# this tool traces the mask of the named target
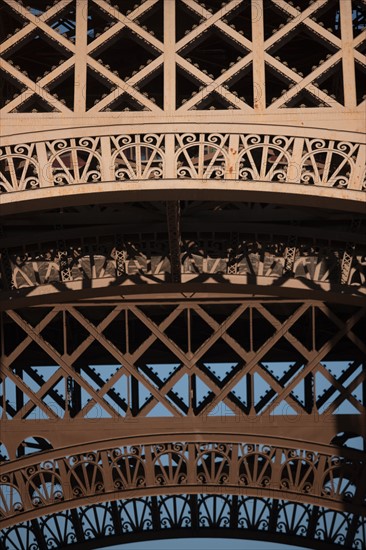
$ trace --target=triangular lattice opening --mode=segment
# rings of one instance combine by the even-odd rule
[[[161,108],[163,108],[164,100],[164,84],[163,69],[161,66],[158,70],[150,74],[148,78],[141,82],[139,85],[140,92],[148,97],[152,102],[157,104]]]
[[[240,356],[223,338],[219,338],[215,343],[211,345],[209,349],[204,354],[200,360],[200,364],[206,365],[207,364],[215,364],[219,362],[226,363],[229,357],[231,362],[237,365],[243,365],[243,360]],[[235,367],[236,369],[241,367]]]
[[[302,343],[309,351],[313,349],[312,312],[311,307],[291,326],[291,333],[299,339]]]
[[[150,111],[150,109],[146,107],[135,98],[126,92],[120,95],[105,107],[102,111],[115,111],[113,112],[122,111]]]
[[[316,81],[319,86],[319,88],[336,101],[344,106],[343,76],[342,62],[341,61],[331,68],[331,70],[324,74]]]
[[[92,56],[102,64],[114,71],[117,71],[119,75],[122,79],[126,79],[151,63],[160,53],[129,30],[129,29],[125,28],[116,34],[110,42],[105,43],[93,52]]]
[[[214,395],[207,384],[198,376],[195,376],[194,382],[193,397],[192,401],[194,413],[199,414],[203,409],[207,405],[211,402]]]
[[[249,351],[250,345],[250,312],[248,308],[247,310],[243,312],[237,320],[227,329],[227,333],[239,343],[245,350]]]
[[[135,20],[140,26],[145,27],[147,31],[158,39],[158,40],[163,41],[163,25],[164,27],[163,18],[163,2],[160,0],[154,4],[151,8],[147,10],[139,17]]]
[[[0,108],[4,106],[17,97],[26,89],[20,82],[5,71],[0,69]]]
[[[264,7],[264,38],[267,39],[277,32],[281,28],[290,20],[294,19],[284,11],[280,9],[280,7],[271,2],[267,2]],[[256,16],[259,17],[262,15],[257,12]],[[258,12],[258,6],[257,9]]]
[[[256,15],[256,10],[257,6],[254,4],[249,2],[245,2],[240,4],[235,8],[228,13],[224,19],[224,22],[226,22],[235,30],[241,34],[246,38],[251,41],[252,39],[252,29],[251,18],[254,11],[254,18]],[[221,6],[223,5],[221,2]]]
[[[86,106],[87,110],[98,104],[100,100],[106,96],[111,92],[112,88],[112,84],[99,74],[88,66],[87,71],[86,101]]]
[[[188,350],[188,343],[187,318],[187,310],[183,310],[180,314],[169,326],[165,331],[165,333],[185,354]]]
[[[301,91],[285,103],[284,107],[295,108],[302,108],[325,107],[330,106],[325,104],[320,99],[316,97],[311,93],[306,90],[301,90]]]
[[[202,85],[202,83],[194,77],[190,73],[186,72],[177,65],[176,76],[176,94],[177,108],[179,107],[189,99],[199,93],[199,90]]]
[[[191,310],[190,319],[191,348],[191,351],[194,352],[200,347],[201,347],[206,340],[212,335],[213,331],[212,327],[207,324],[194,310]]]
[[[253,72],[252,63],[251,63],[243,69],[229,81],[227,82],[227,86],[230,91],[238,95],[239,99],[243,101],[253,108],[254,102],[259,100],[260,95],[264,92],[258,89],[254,89],[253,84]]]
[[[232,102],[226,99],[216,92],[212,92],[201,101],[194,106],[199,110],[217,110],[238,109],[238,107]]]
[[[66,5],[64,9],[59,12],[56,17],[52,19],[51,27],[64,37],[68,39],[72,42],[75,42],[76,26],[76,8],[74,1]]]
[[[238,363],[234,362],[226,363],[228,362],[212,362],[206,363],[207,362],[200,364],[200,369],[208,376],[218,385],[221,387],[223,387],[229,378],[230,379],[237,371]]]
[[[248,412],[250,405],[250,375],[246,375],[241,378],[234,386],[229,394],[230,400],[234,402],[236,406],[238,406],[242,411]]]
[[[96,4],[93,2],[89,3],[88,10],[88,26],[87,37],[88,43],[90,43],[97,38],[104,32],[116,23],[116,19],[113,18]]]
[[[151,409],[149,413],[147,413],[146,417],[156,417],[154,418],[161,417],[172,417],[173,413],[168,410],[163,404],[159,402]]]
[[[27,0],[26,5],[27,9],[28,9],[33,13],[38,16],[46,12],[50,7],[47,2],[45,2],[42,0]]]
[[[318,309],[316,316],[316,333],[315,337],[316,343],[316,349],[321,349],[321,347],[325,345],[337,332],[339,330],[333,321],[324,313]]]
[[[37,94],[34,94],[31,96],[19,106],[11,111],[13,113],[18,112],[22,113],[31,112],[60,112],[54,106],[49,103],[44,99]]]
[[[181,1],[183,0],[176,0],[176,39],[177,41],[187,34],[191,31],[194,25],[198,25],[201,19],[199,15],[192,9],[190,9],[189,5]]]
[[[132,14],[143,2],[142,0],[113,0],[113,7],[116,14],[117,16],[117,11],[127,16]],[[108,3],[112,3],[112,2],[108,2]]]
[[[201,307],[207,314],[220,324],[223,324],[229,315],[237,309],[237,305],[233,304],[206,304],[201,306]]]
[[[352,6],[353,28],[353,34],[356,38],[360,33],[364,31],[366,27],[366,12],[364,3],[360,0],[352,0]]]
[[[63,331],[63,317],[61,312],[58,312],[56,316],[44,327],[41,334],[44,339],[61,355],[65,353],[63,340],[59,336]]]
[[[269,105],[280,97],[286,94],[294,82],[290,80],[282,73],[278,71],[269,65],[267,63],[265,68],[266,90],[266,105]],[[258,90],[258,93],[263,93],[263,90]]]
[[[174,386],[170,390],[167,395],[168,397],[178,408],[186,413],[189,407],[190,393],[190,378],[188,374],[184,374]]]
[[[75,82],[74,73],[74,68],[69,69],[71,70],[65,72],[61,77],[44,88],[51,93],[54,97],[59,98],[62,103],[72,110],[74,105],[74,86]]]
[[[114,318],[112,323],[111,323],[104,329],[103,333],[106,338],[119,350],[123,353],[126,353],[126,324],[125,311],[120,311],[118,316]]]
[[[0,30],[0,43],[10,38],[20,30],[24,26],[28,25],[28,20],[23,18],[16,10],[11,8],[11,4],[2,3],[0,7],[0,14],[2,11],[2,16],[6,22],[6,25],[1,25]]]
[[[364,65],[362,65],[356,61],[355,64],[356,91],[357,101],[358,106],[360,103],[366,99],[366,69]]]
[[[316,10],[312,18],[312,19],[316,21],[323,27],[334,35],[340,37],[341,33],[340,26],[340,21],[339,0],[333,0],[330,2],[328,2],[322,7],[318,10]]]

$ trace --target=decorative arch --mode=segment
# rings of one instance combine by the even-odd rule
[[[3,543],[8,550],[39,550],[43,547],[63,550],[81,547],[86,550],[146,540],[156,540],[169,538],[214,537],[261,540],[322,550],[330,550],[336,548],[349,548],[360,549],[364,547],[366,527],[366,517],[325,509],[324,507],[261,496],[255,497],[240,494],[220,495],[187,493],[182,495],[152,496],[94,504],[54,513],[3,530]]]
[[[294,138],[282,136],[248,135],[246,136],[241,136],[236,172],[239,180],[260,181],[285,182],[288,176],[288,172],[292,159],[292,154],[294,143]]]
[[[184,179],[226,179],[228,172],[228,153],[227,153],[229,137],[227,134],[203,134],[205,133],[195,134],[192,133],[188,134],[176,135],[176,151],[175,155],[176,161],[176,177]]]
[[[331,140],[313,139],[307,139],[305,142],[305,151],[301,161],[300,176],[301,183],[320,186],[325,185],[329,187],[342,188],[347,188],[352,179],[357,157],[357,151],[358,147],[353,144]]]
[[[0,194],[17,191],[22,191],[39,188],[39,179],[40,167],[36,157],[34,143],[27,145],[17,145],[12,148],[7,147],[8,152],[4,154],[4,150],[0,150]]]
[[[101,181],[101,168],[102,158],[95,150],[91,150],[86,147],[77,146],[67,147],[65,142],[56,146],[63,147],[50,157],[49,164],[52,182],[54,186],[88,183],[95,183]],[[79,141],[82,143],[88,143],[87,139]]]
[[[197,442],[189,438],[185,441],[172,443],[146,441],[136,445],[126,445],[127,441],[99,442],[97,451],[90,449],[90,444],[77,448],[53,450],[46,456],[31,454],[3,466],[3,481],[12,488],[3,510],[4,525],[9,526],[20,521],[77,506],[85,506],[91,499],[96,503],[113,500],[117,497],[129,500],[138,496],[200,493],[206,489],[209,493],[221,495],[237,494],[257,497],[259,487],[263,496],[279,498],[284,490],[290,500],[322,505],[342,512],[344,502],[348,503],[354,511],[361,513],[359,498],[353,490],[366,471],[362,454],[349,449],[340,460],[334,454],[334,447],[323,448],[321,452],[297,448],[294,441],[292,445],[254,442],[245,443],[236,438],[232,440],[215,440],[208,436],[206,441]],[[17,497],[22,496],[18,504]]]
[[[141,180],[160,179],[164,177],[165,169],[164,135],[148,134],[143,135],[136,134],[132,135],[123,135],[111,138],[112,153],[111,164],[114,168],[114,178],[118,181],[143,179]]]

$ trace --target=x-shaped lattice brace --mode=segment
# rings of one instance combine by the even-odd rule
[[[53,20],[55,16],[71,4],[73,0],[63,0],[45,12],[41,16],[37,16],[12,0],[3,0],[11,7],[24,17],[29,20],[29,24],[15,35],[4,42],[0,48],[0,55],[11,47],[15,41],[23,40],[37,27],[47,34],[51,39],[55,40],[69,52],[73,55],[48,74],[35,83],[10,63],[2,58],[3,68],[12,76],[26,86],[27,90],[9,103],[3,108],[3,112],[10,112],[24,102],[29,96],[28,90],[39,95],[61,112],[70,113],[70,109],[44,88],[68,70],[75,64],[77,53],[79,49],[78,36],[84,33],[83,38],[86,42],[86,2],[77,0],[76,9],[77,24],[76,33],[76,45],[46,24],[48,20]],[[149,0],[137,8],[127,17],[102,0],[95,1],[118,22],[114,26],[104,33],[85,48],[85,58],[80,60],[95,70],[118,88],[112,92],[91,110],[100,110],[126,91],[151,111],[161,111],[157,106],[134,87],[149,74],[163,64],[163,53],[154,61],[131,78],[125,81],[119,78],[116,74],[94,59],[89,54],[125,27],[138,34],[141,39],[148,43],[156,50],[163,52],[165,46],[149,33],[133,22],[159,0]],[[85,83],[75,81],[79,96],[85,96]]]
[[[110,5],[104,0],[93,0],[95,3],[118,22],[105,32],[88,46],[87,51],[88,56],[87,61],[88,65],[114,84],[117,88],[91,108],[90,112],[101,111],[121,95],[126,92],[140,102],[147,110],[154,111],[162,111],[151,100],[141,93],[136,87],[140,81],[144,80],[149,75],[157,70],[164,62],[164,44],[147,31],[138,25],[135,21],[154,6],[160,0],[149,0],[133,10],[127,17]],[[125,27],[140,37],[146,43],[156,51],[162,52],[158,57],[146,66],[138,70],[134,75],[124,81],[114,73],[108,69],[102,64],[91,57],[92,52],[110,40],[120,32]]]
[[[199,306],[194,310],[215,330],[212,335],[190,358],[190,353],[186,354],[164,334],[158,335],[160,340],[169,347],[185,367],[170,378],[164,386],[164,391],[169,391],[185,373],[195,374],[202,378],[214,395],[213,400],[208,398],[201,414],[207,414],[211,411],[222,401],[232,409],[237,410],[229,398],[230,392],[241,379],[248,374],[258,373],[270,386],[273,394],[277,394],[277,398],[267,410],[268,415],[282,400],[288,400],[290,405],[299,413],[305,412],[303,408],[291,392],[310,372],[317,371],[322,372],[341,394],[337,399],[336,408],[344,399],[348,399],[362,413],[364,408],[353,396],[348,393],[358,386],[365,378],[365,373],[361,373],[347,389],[341,385],[327,370],[320,362],[329,352],[334,345],[345,335],[364,352],[366,347],[350,329],[358,320],[363,315],[362,311],[354,316],[345,325],[328,307],[323,310],[340,328],[338,333],[318,351],[309,352],[301,342],[291,334],[290,328],[307,310],[310,306],[304,304],[288,319],[282,324],[264,307],[257,307],[258,311],[272,324],[276,331],[257,352],[247,352],[226,332],[238,317],[243,313],[247,306],[241,306],[221,325]],[[291,383],[283,386],[265,370],[260,368],[260,361],[282,336],[286,338],[292,346],[296,348],[308,362],[305,368],[298,373]],[[208,349],[219,338],[223,339],[243,361],[245,366],[241,369],[221,388],[200,370],[197,363]],[[136,308],[133,308],[134,313],[149,328],[157,334],[152,321]]]
[[[155,111],[160,109],[134,88],[139,82],[158,69],[164,62],[164,44],[139,27],[134,22],[141,14],[142,9],[146,10],[152,7],[157,1],[147,2],[133,12],[127,17],[117,12],[103,0],[94,0],[100,7],[112,16],[117,18],[119,22],[103,34],[88,47],[89,53],[113,37],[125,26],[149,43],[157,50],[162,51],[161,55],[147,66],[140,70],[132,77],[124,81],[118,78],[107,69],[92,58],[88,58],[88,64],[119,87],[99,102],[89,111],[99,111],[105,108],[122,94],[127,92],[134,97],[150,110]],[[225,73],[226,78],[221,77],[216,81],[186,61],[178,52],[188,43],[212,26],[216,26],[225,32],[229,30],[235,34],[235,39],[240,40],[247,49],[251,49],[251,43],[220,19],[239,5],[242,0],[233,0],[221,10],[213,15],[195,2],[190,2],[189,8],[198,9],[200,15],[207,20],[175,45],[174,61],[181,67],[189,72],[207,87],[202,90],[201,99],[210,92],[209,86],[214,83],[215,89],[218,93],[246,111],[250,110],[249,106],[229,91],[220,86],[223,82],[242,68],[246,67],[252,61],[252,52],[231,69]],[[187,102],[184,107],[188,108],[190,104]],[[175,32],[173,27],[170,32]]]
[[[128,373],[138,380],[158,401],[162,401],[169,411],[176,416],[177,411],[164,396],[139,373],[133,363],[138,357],[142,353],[140,349],[131,355],[122,353],[105,338],[103,332],[121,311],[117,306],[113,311],[109,313],[97,327],[93,325],[73,307],[68,310],[90,334],[77,348],[71,355],[65,354],[61,355],[39,334],[57,314],[59,309],[55,307],[34,329],[16,313],[12,311],[8,312],[10,317],[27,333],[26,337],[9,356],[2,361],[2,370],[4,374],[9,376],[16,384],[20,383],[22,389],[35,403],[28,402],[15,417],[25,417],[36,404],[51,418],[56,418],[55,413],[41,400],[53,386],[59,382],[60,378],[69,376],[83,388],[90,396],[91,400],[78,415],[83,416],[96,404],[102,407],[113,418],[119,417],[118,413],[102,398],[123,375]],[[36,342],[60,367],[36,393],[30,390],[12,371],[10,365],[24,350],[32,341]],[[75,362],[95,340],[102,344],[105,348],[124,368],[119,370],[98,392],[93,387],[74,370],[72,366]],[[162,324],[162,331],[179,315],[180,311],[176,309]],[[144,344],[148,346],[152,344],[156,337],[152,335]]]
[[[320,0],[311,4],[303,13],[283,0],[273,0],[273,2],[291,18],[282,28],[266,40],[262,39],[261,43],[254,39],[253,44],[221,19],[240,4],[241,0],[230,2],[221,10],[213,15],[194,0],[181,0],[188,6],[206,20],[176,44],[176,52],[180,51],[188,44],[196,39],[211,26],[215,26],[250,51],[250,52],[216,79],[211,78],[176,53],[176,61],[182,68],[203,82],[204,86],[199,95],[187,101],[179,110],[185,111],[190,109],[214,90],[220,95],[231,101],[240,109],[251,110],[248,105],[223,87],[227,81],[253,61],[258,64],[257,57],[262,57],[262,66],[255,73],[260,79],[254,83],[254,92],[258,100],[265,97],[264,63],[266,63],[278,72],[283,74],[295,84],[288,92],[276,100],[268,108],[271,112],[282,106],[303,89],[307,90],[329,106],[343,107],[340,103],[316,86],[312,85],[320,76],[326,72],[346,55],[342,51],[342,41],[311,18],[314,13],[327,4],[328,0]],[[268,53],[269,49],[291,32],[300,24],[304,24],[307,28],[334,46],[338,51],[304,78]],[[353,55],[360,63],[365,64],[363,55],[355,49],[365,39],[366,30],[353,40]],[[260,32],[262,24],[261,18],[257,16],[257,21],[254,21],[254,31]],[[263,12],[264,5],[262,1],[258,0],[257,4],[258,10]]]
[[[255,309],[273,326],[276,332],[256,351],[247,351],[227,332],[230,327],[249,307],[248,303],[240,305],[220,324],[200,306],[195,303],[194,312],[213,329],[213,334],[193,353],[190,348],[185,352],[166,334],[166,330],[181,313],[181,307],[177,306],[158,326],[139,308],[132,305],[129,309],[150,331],[148,338],[132,353],[123,353],[107,339],[103,332],[120,313],[122,307],[116,306],[96,327],[72,306],[67,310],[89,334],[81,344],[70,354],[60,355],[41,335],[42,330],[53,320],[61,309],[57,306],[50,312],[33,328],[15,312],[7,313],[28,335],[2,362],[2,376],[8,376],[30,399],[13,418],[25,418],[36,405],[51,418],[57,418],[56,413],[42,400],[47,394],[51,396],[52,388],[63,378],[70,377],[90,395],[90,399],[76,416],[83,417],[97,404],[113,417],[119,416],[115,409],[104,400],[104,396],[115,397],[113,387],[123,375],[132,376],[153,395],[138,412],[138,416],[145,416],[160,402],[175,416],[182,416],[182,410],[187,414],[192,409],[191,396],[188,408],[175,399],[176,407],[172,403],[171,390],[186,373],[190,377],[197,375],[208,387],[210,392],[196,413],[209,414],[221,401],[237,414],[241,409],[235,405],[231,392],[237,383],[248,374],[258,373],[270,387],[267,398],[258,402],[249,414],[269,414],[280,403],[285,401],[299,414],[304,412],[303,406],[291,392],[309,375],[319,372],[332,384],[327,393],[327,399],[339,390],[339,395],[327,408],[323,414],[332,413],[346,398],[360,413],[364,413],[364,406],[350,393],[365,381],[366,373],[362,371],[347,387],[343,385],[349,374],[337,379],[321,363],[335,345],[346,335],[360,351],[366,355],[366,345],[350,330],[366,312],[361,309],[345,322],[341,321],[327,306],[318,304],[319,309],[339,328],[338,332],[319,349],[308,350],[289,330],[312,305],[304,304],[282,323],[262,305],[256,305]],[[33,340],[61,367],[35,393],[13,371],[11,365]],[[101,389],[95,390],[72,366],[95,340],[123,366],[107,381],[97,380]],[[226,383],[220,385],[199,368],[198,364],[206,352],[221,338],[244,363]],[[262,367],[260,362],[283,336],[305,358],[306,366],[299,365],[289,384],[286,377],[278,380]],[[157,387],[136,366],[137,362],[156,340],[160,340],[174,355],[181,365],[165,383],[159,379],[155,380]],[[265,407],[273,396],[272,405]],[[355,364],[350,367],[352,373],[355,368]],[[326,400],[320,397],[319,404]],[[191,310],[187,307],[188,316]]]
[[[206,413],[223,400],[243,376],[252,372],[258,372],[277,395],[276,399],[267,410],[268,415],[280,402],[289,400],[289,404],[298,412],[304,412],[299,403],[291,394],[292,390],[304,379],[306,375],[317,370],[325,374],[326,369],[320,362],[340,339],[346,335],[362,350],[366,347],[351,331],[352,326],[364,315],[363,309],[354,314],[345,324],[326,308],[323,313],[329,314],[341,329],[336,334],[318,350],[309,351],[290,331],[291,326],[301,317],[310,306],[304,303],[295,313],[282,324],[264,307],[258,308],[264,318],[272,324],[276,331],[257,352],[248,353],[235,342],[237,352],[246,363],[243,369],[237,372],[231,380],[216,394],[214,400],[206,408]],[[290,344],[299,351],[307,361],[305,367],[296,374],[289,384],[282,386],[270,374],[260,367],[259,362],[267,352],[282,336],[287,339]],[[339,402],[347,398],[359,410],[364,412],[361,404],[352,396],[348,394],[348,390],[337,382],[336,387],[341,391],[342,399],[339,395]],[[326,376],[332,383],[336,381],[327,370]],[[365,378],[365,373],[361,373],[358,383],[351,387],[355,387]]]
[[[184,4],[199,15],[205,20],[201,23],[193,30],[175,44],[175,60],[178,66],[194,76],[198,81],[202,82],[204,88],[195,97],[190,99],[181,106],[179,110],[186,111],[190,109],[211,93],[214,91],[219,95],[229,101],[238,108],[248,112],[253,110],[246,103],[223,86],[229,80],[237,73],[248,66],[253,61],[253,46],[251,42],[231,27],[222,19],[241,4],[243,0],[233,0],[229,2],[218,11],[213,14],[194,0],[183,0]],[[235,41],[250,52],[233,65],[216,79],[206,74],[197,67],[190,63],[183,57],[179,53],[192,42],[199,38],[202,33],[206,32],[209,28],[216,28],[228,36],[231,40]]]
[[[346,73],[343,78],[355,80],[353,75],[347,71],[352,67],[352,57],[364,65],[366,58],[356,49],[366,37],[366,30],[353,40],[351,24],[351,14],[345,12],[350,9],[350,4],[340,2],[341,14],[341,25],[346,19],[347,14],[349,25],[343,25],[343,40],[352,40],[352,47],[345,48],[344,42],[311,18],[314,13],[327,4],[329,0],[319,0],[311,4],[303,13],[283,0],[272,0],[276,5],[293,19],[286,24],[276,33],[264,42],[265,56],[265,61],[275,69],[289,78],[295,84],[285,95],[280,97],[269,106],[267,110],[272,111],[282,106],[303,89],[307,90],[329,106],[334,106],[338,109],[344,107],[332,97],[313,84],[321,75],[325,73],[344,57]],[[267,50],[289,33],[299,24],[303,24],[311,31],[328,42],[338,50],[308,75],[304,78],[269,54]]]
[[[264,108],[265,86],[264,69],[265,63],[294,83],[293,87],[269,106],[268,110],[273,111],[282,106],[301,91],[305,89],[325,104],[339,108],[343,106],[315,85],[316,81],[342,59],[348,82],[352,75],[348,73],[348,67],[353,59],[364,65],[364,56],[356,49],[365,38],[366,31],[361,32],[356,38],[347,36],[353,29],[344,27],[343,35],[353,43],[346,48],[344,42],[324,28],[311,17],[329,1],[319,0],[301,12],[283,0],[273,0],[274,4],[289,16],[289,21],[268,39],[264,41],[261,17],[253,17],[253,42],[246,39],[223,19],[241,4],[243,0],[231,0],[220,10],[213,14],[194,0],[181,0],[204,20],[194,29],[174,45],[173,62],[202,83],[203,89],[178,109],[186,112],[214,91],[237,108],[248,112],[252,111],[251,107],[225,87],[225,83],[253,62],[254,66],[256,104]],[[138,84],[164,64],[166,46],[137,23],[138,18],[155,5],[159,0],[148,0],[126,16],[103,0],[92,0],[106,13],[117,22],[89,45],[86,44],[86,3],[77,1],[76,5],[77,29],[76,45],[46,23],[71,4],[72,0],[62,0],[38,17],[12,0],[3,0],[30,22],[12,37],[4,41],[0,48],[0,55],[16,43],[23,40],[37,27],[67,51],[72,56],[36,83],[3,58],[3,69],[28,89],[3,107],[3,112],[10,112],[24,102],[29,96],[29,91],[39,95],[61,112],[70,112],[69,108],[47,91],[46,87],[75,64],[80,81],[75,82],[77,96],[81,103],[85,102],[86,65],[97,72],[116,88],[89,110],[95,112],[101,111],[125,92],[138,101],[148,110],[157,112],[161,109],[137,89]],[[294,30],[300,23],[338,50],[304,78],[270,54],[268,50]],[[213,78],[185,59],[180,53],[210,28],[217,29],[249,52],[217,78]],[[130,77],[123,80],[114,72],[92,57],[92,53],[117,35],[124,28],[128,29],[161,55]],[[263,0],[257,0],[257,10],[263,10]],[[341,22],[346,19],[346,14],[341,14]],[[341,5],[341,12],[347,9]]]
[[[47,10],[39,16],[35,15],[30,11],[13,0],[3,0],[14,10],[30,22],[13,36],[4,41],[0,46],[0,56],[16,43],[22,41],[37,28],[44,32],[50,39],[55,41],[73,55],[38,81],[34,82],[18,69],[2,57],[1,58],[2,68],[28,89],[11,101],[1,110],[5,113],[12,111],[29,98],[29,91],[40,96],[62,113],[70,113],[71,110],[50,93],[46,90],[46,86],[59,77],[73,66],[76,47],[73,43],[48,25],[47,21],[54,19],[56,15],[61,13],[74,0],[62,0]]]

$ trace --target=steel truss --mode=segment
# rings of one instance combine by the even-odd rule
[[[115,419],[127,416],[146,417],[158,403],[175,417],[208,415],[222,402],[232,413],[251,417],[268,416],[281,404],[286,404],[297,414],[324,417],[335,412],[342,403],[348,400],[360,415],[364,414],[363,393],[356,393],[365,385],[364,363],[366,348],[363,338],[365,327],[365,309],[358,307],[333,305],[310,301],[223,299],[217,301],[140,303],[102,301],[98,304],[80,303],[2,312],[2,355],[3,409],[11,419],[11,424],[31,417],[36,408],[49,419],[86,418],[96,404],[102,409],[98,412]],[[321,397],[314,381],[318,372],[327,380],[329,387]],[[267,393],[259,398],[256,389],[256,374],[268,385]],[[18,390],[15,401],[6,396],[6,383],[13,384]],[[338,361],[348,363],[343,372],[338,368],[332,369],[325,363]],[[176,393],[173,387],[185,378],[184,396]],[[205,383],[207,395],[203,398],[198,397],[198,383]],[[233,389],[242,381],[246,387],[239,398]],[[123,381],[126,386],[122,397],[115,389]],[[36,391],[23,381],[29,377],[36,383]],[[47,397],[57,403],[57,409],[47,406]],[[55,366],[51,377],[46,369],[51,364]],[[287,366],[284,373],[280,366],[284,361]],[[295,395],[295,388],[303,393],[301,397]],[[100,366],[97,374],[92,365]],[[67,390],[71,380],[72,394]],[[217,367],[224,362],[227,369]]]
[[[361,85],[364,66],[364,0],[318,0],[309,5],[299,1],[296,7],[286,0],[253,1],[231,0],[223,6],[215,0],[204,3],[190,0],[150,0],[135,4],[121,0],[83,0],[62,0],[48,6],[37,0],[29,0],[27,7],[19,0],[2,0],[1,7],[8,20],[8,27],[2,29],[2,71],[7,92],[2,101],[2,114],[33,113],[51,113],[57,117],[88,112],[93,116],[117,112],[130,112],[162,116],[212,110],[232,110],[231,115],[278,114],[285,108],[294,112],[310,107],[322,112],[329,110],[349,113],[356,108],[364,109],[364,99]],[[37,49],[44,62],[39,64],[31,57]],[[297,45],[308,53],[302,59],[297,54]],[[127,54],[123,61],[115,54],[122,50]],[[39,33],[37,43],[34,39],[35,31]]]
[[[3,345],[2,384],[4,396],[2,434],[9,460],[2,465],[2,511],[4,528],[23,522],[14,530],[4,530],[4,537],[14,537],[30,520],[34,532],[26,536],[47,537],[38,517],[58,514],[71,508],[94,505],[96,514],[123,496],[128,507],[131,498],[169,498],[162,495],[181,493],[181,502],[191,501],[182,495],[210,491],[219,500],[263,498],[279,512],[281,499],[287,498],[296,511],[314,509],[311,526],[295,528],[295,537],[318,533],[311,545],[341,544],[352,548],[363,527],[366,474],[363,453],[346,446],[355,437],[365,438],[365,346],[362,336],[365,331],[365,308],[309,301],[221,299],[216,300],[125,303],[106,301],[29,308],[2,313]],[[336,513],[342,517],[342,527],[330,527],[327,522]],[[342,414],[342,405],[349,402],[358,414]],[[271,530],[279,530],[280,519],[271,518]],[[324,520],[327,526],[320,537],[316,525]],[[70,426],[78,441],[70,445]],[[81,532],[75,540],[70,530],[71,543],[83,540]],[[268,388],[264,395],[258,395],[264,381]],[[231,519],[232,536],[240,532]],[[177,440],[176,433],[186,433],[185,441]],[[320,377],[326,380],[326,386],[318,387]],[[330,516],[320,512],[327,507]],[[340,372],[340,361],[346,367]]]

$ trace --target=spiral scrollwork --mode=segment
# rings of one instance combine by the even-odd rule
[[[116,447],[99,451],[91,450],[61,458],[43,460],[33,455],[33,463],[20,468],[21,474],[16,476],[14,472],[3,474],[1,478],[7,497],[0,502],[0,512],[3,517],[13,517],[36,508],[44,508],[53,504],[87,498],[94,495],[136,490],[142,491],[146,488],[170,488],[192,484],[205,485],[213,487],[226,486],[228,490],[234,482],[240,487],[291,492],[310,500],[314,497],[340,502],[353,502],[356,489],[356,481],[362,474],[364,464],[360,462],[357,467],[353,459],[331,455],[323,457],[315,451],[290,448],[284,449],[265,443],[243,443],[213,442],[193,443],[176,441],[171,443],[157,442],[147,447],[143,445]],[[23,502],[21,494],[27,494],[29,499]],[[15,481],[23,480],[19,487]],[[321,474],[317,473],[322,463]],[[279,467],[273,468],[276,461]]]
[[[48,169],[43,171],[41,183],[38,156],[38,145],[33,143],[19,143],[0,150],[0,193],[37,189],[41,187],[59,186],[108,181],[113,178],[117,181],[157,180],[165,178],[212,180],[233,179],[252,182],[269,181],[276,183],[296,183],[341,189],[348,189],[352,182],[352,189],[365,190],[365,184],[359,174],[355,188],[356,161],[362,144],[342,140],[337,141],[321,138],[300,138],[286,135],[250,133],[246,134],[206,133],[187,132],[174,134],[171,150],[167,151],[168,134],[150,132],[145,134],[122,134],[99,137],[85,136],[78,138],[60,138],[42,143],[48,159]],[[175,157],[175,173],[166,171],[166,155]],[[295,143],[300,140],[302,145],[302,154],[294,157]],[[101,146],[101,139],[110,141],[107,149]],[[232,137],[239,146],[230,147]],[[113,167],[112,171],[101,167]]]

